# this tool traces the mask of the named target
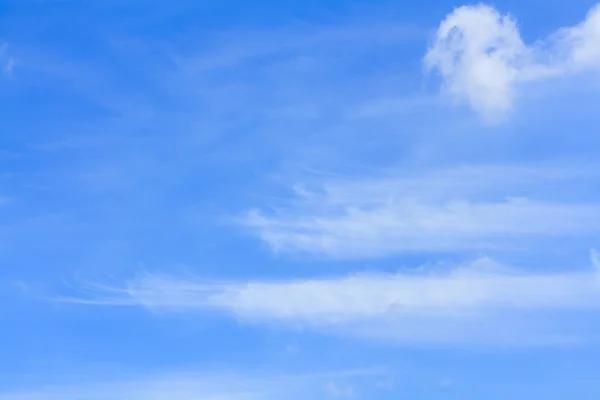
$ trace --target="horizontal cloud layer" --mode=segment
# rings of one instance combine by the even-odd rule
[[[576,202],[560,194],[569,185],[576,185],[594,178],[592,169],[518,167],[514,166],[479,166],[412,174],[398,174],[386,177],[368,178],[327,179],[316,183],[316,189],[309,189],[299,185],[295,186],[295,197],[278,203],[267,211],[251,210],[238,221],[279,252],[310,252],[338,258],[355,258],[379,256],[408,251],[448,251],[485,250],[521,246],[528,239],[590,235],[600,232],[600,206],[594,199]]]
[[[337,381],[374,379],[383,374],[380,370],[363,370],[361,371],[338,371],[308,374],[287,375],[280,373],[255,373],[238,374],[232,373],[210,374],[199,372],[184,372],[130,376],[121,376],[116,379],[102,379],[95,375],[93,378],[79,376],[76,383],[66,383],[62,385],[29,385],[33,388],[0,392],[0,400],[171,400],[253,400],[323,398],[328,398],[328,388],[334,378]]]
[[[600,4],[593,7],[581,23],[572,27],[561,28],[547,38],[530,45],[523,42],[515,20],[510,15],[503,15],[493,8],[485,5],[459,7],[449,14],[440,25],[424,60],[426,67],[438,70],[444,81],[444,89],[457,99],[466,101],[476,110],[488,118],[497,118],[512,108],[516,87],[524,83],[566,76],[592,70],[600,71]]]
[[[285,281],[281,282],[267,281],[213,283],[156,274],[143,274],[123,287],[96,285],[87,289],[83,297],[66,299],[75,303],[115,306],[142,306],[157,310],[178,312],[223,311],[251,321],[277,323],[345,334],[380,338],[405,343],[436,344],[491,344],[514,345],[546,344],[580,339],[590,331],[579,326],[578,313],[600,313],[600,263],[596,253],[592,252],[593,269],[549,273],[516,271],[485,258],[444,272],[438,271],[354,276],[342,278]]]

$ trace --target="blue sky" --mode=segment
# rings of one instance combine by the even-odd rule
[[[384,0],[266,1],[125,1],[25,0],[0,3],[0,400],[391,399],[596,399],[600,394],[596,371],[600,356],[600,179],[600,113],[600,6],[591,1],[503,1],[475,4],[434,1],[424,4]]]

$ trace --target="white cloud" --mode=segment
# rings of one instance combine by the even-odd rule
[[[562,43],[566,47],[571,69],[600,68],[600,4],[597,4],[588,14],[586,19],[577,26],[559,31],[563,38]]]
[[[382,255],[407,251],[457,251],[479,249],[494,249],[514,246],[518,238],[564,236],[600,232],[600,207],[595,205],[568,205],[524,199],[511,199],[495,202],[479,202],[455,201],[444,204],[429,204],[409,199],[397,199],[374,209],[352,208],[333,210],[322,214],[294,215],[292,209],[273,216],[265,216],[258,212],[251,212],[244,218],[247,225],[259,231],[261,236],[275,251],[320,253],[340,258],[357,258]]]
[[[153,377],[153,379],[137,379],[107,382],[82,383],[75,385],[45,385],[38,389],[22,390],[0,393],[0,400],[123,400],[129,399],[144,400],[243,400],[266,399],[265,392],[257,390],[256,384],[250,384],[241,380],[216,380],[200,376],[187,376],[183,377]]]
[[[600,272],[600,255],[596,250],[592,250],[591,253],[591,260],[592,264],[597,271]]]
[[[15,62],[14,58],[10,57],[5,63],[3,70],[5,74],[11,75],[13,72],[15,66]]]
[[[412,175],[401,175],[371,179],[330,179],[318,183],[318,189],[313,190],[301,185],[294,186],[296,197],[278,204],[267,211],[251,210],[240,220],[241,224],[255,233],[275,251],[316,253],[338,258],[355,258],[379,256],[408,251],[452,251],[497,249],[522,245],[525,239],[550,238],[594,234],[600,231],[600,206],[592,202],[557,201],[557,193],[565,188],[565,182],[591,176],[588,171],[565,168],[528,168],[493,166],[481,166],[452,169]]]
[[[4,43],[0,45],[0,64],[4,65],[3,66],[2,69],[5,75],[11,75],[14,69],[15,65],[15,58],[7,54],[8,44]]]
[[[326,391],[329,396],[336,398],[350,398],[354,396],[354,390],[350,387],[341,385],[333,381],[329,381],[326,386]]]
[[[212,375],[200,373],[179,373],[137,377],[125,376],[110,380],[103,380],[96,377],[92,379],[81,377],[77,378],[78,382],[55,385],[43,384],[30,388],[11,391],[0,391],[0,400],[165,400],[253,400],[306,399],[308,393],[313,392],[332,379],[337,378],[356,378],[360,376],[380,375],[379,371],[370,370],[362,371],[344,371],[321,373],[289,375],[271,372],[268,377],[258,374],[244,375],[232,374]]]
[[[528,345],[580,339],[579,335],[589,331],[578,331],[577,314],[600,312],[600,276],[596,270],[586,269],[547,273],[515,270],[484,258],[472,263],[460,265],[445,272],[435,270],[392,274],[361,275],[339,278],[281,281],[263,281],[214,283],[155,274],[144,274],[121,288],[97,286],[79,299],[67,299],[72,302],[114,306],[142,306],[161,311],[184,312],[219,311],[233,314],[245,320],[276,323],[344,334],[378,338],[408,344],[483,344]]]
[[[547,38],[530,45],[523,42],[517,24],[512,16],[502,14],[492,7],[483,4],[474,6],[463,6],[456,9],[448,15],[440,25],[424,60],[426,68],[438,70],[444,81],[444,89],[456,99],[466,101],[486,118],[494,119],[505,115],[513,106],[517,86],[524,83],[563,76],[600,68],[600,4],[591,9],[584,21],[573,27],[562,28]]]

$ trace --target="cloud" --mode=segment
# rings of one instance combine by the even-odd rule
[[[309,393],[335,378],[354,378],[380,374],[378,371],[344,371],[321,373],[288,375],[274,372],[267,377],[259,374],[245,375],[226,373],[222,374],[182,373],[142,376],[122,376],[117,379],[108,380],[79,378],[76,384],[51,385],[45,384],[37,388],[17,390],[0,392],[0,400],[137,400],[252,400],[289,399],[305,399]]]
[[[8,47],[7,43],[0,44],[0,62],[2,70],[5,75],[12,75],[15,65],[15,61],[14,57],[10,56],[7,51]]]
[[[600,207],[593,201],[559,200],[558,190],[564,190],[568,181],[591,177],[589,172],[570,168],[534,168],[510,166],[472,166],[438,171],[371,178],[329,178],[312,185],[294,185],[295,198],[281,201],[266,210],[251,209],[237,222],[259,236],[276,252],[306,252],[347,259],[389,255],[409,251],[454,251],[503,249],[521,246],[525,239],[550,239],[558,237],[591,235],[600,231]]]
[[[354,397],[354,391],[351,387],[347,386],[343,386],[333,381],[329,381],[326,386],[326,391],[329,396],[336,398],[349,398]]]
[[[3,70],[5,74],[11,75],[13,72],[15,66],[15,62],[14,58],[10,57],[5,63]]]
[[[267,396],[245,382],[214,382],[208,381],[203,377],[178,377],[164,378],[158,377],[152,380],[139,379],[139,380],[84,384],[60,386],[45,386],[39,389],[0,393],[0,400],[95,400],[99,399],[106,400],[123,400],[127,399],[146,400],[248,400],[273,398]]]
[[[548,273],[513,269],[485,258],[449,269],[427,269],[416,272],[401,272],[394,274],[367,274],[336,278],[281,281],[207,282],[194,278],[181,278],[165,275],[144,273],[122,287],[97,285],[86,289],[82,297],[63,299],[75,303],[111,306],[140,306],[163,312],[195,312],[218,311],[235,315],[243,320],[292,326],[339,334],[380,339],[407,344],[484,345],[521,345],[546,344],[581,339],[580,335],[589,333],[576,317],[582,314],[600,314],[600,276],[596,269],[573,269]]]
[[[424,59],[425,67],[438,71],[443,79],[445,90],[456,99],[467,102],[487,119],[494,119],[504,116],[513,106],[517,89],[521,84],[571,75],[587,71],[600,69],[600,4],[592,8],[584,20],[577,26],[562,28],[546,38],[529,45],[522,40],[516,21],[512,16],[502,14],[492,7],[482,4],[474,6],[463,6],[456,9],[443,20]]]
[[[260,236],[276,251],[293,252],[308,252],[325,254],[338,258],[363,258],[409,251],[456,251],[506,248],[516,246],[514,242],[520,238],[564,236],[598,232],[600,228],[600,207],[593,205],[568,205],[524,199],[511,199],[495,202],[482,202],[456,201],[443,204],[426,204],[408,199],[398,199],[372,210],[349,208],[319,215],[301,215],[297,217],[290,211],[271,217],[254,210],[246,215],[244,223],[260,232]]]
[[[600,272],[600,255],[596,250],[592,250],[591,253],[591,261],[594,268]]]

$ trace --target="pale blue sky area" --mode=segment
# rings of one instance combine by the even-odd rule
[[[538,0],[464,4],[441,0],[424,3],[375,0],[268,1],[0,0],[0,400],[57,400],[554,399],[597,399],[600,395],[597,369],[600,359],[600,227],[600,6],[591,1]]]

